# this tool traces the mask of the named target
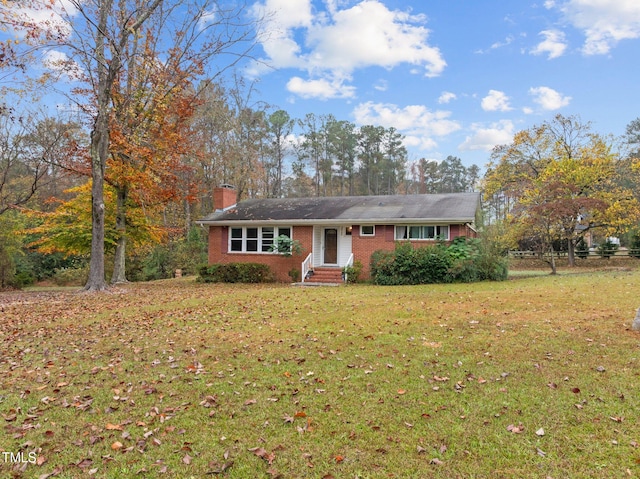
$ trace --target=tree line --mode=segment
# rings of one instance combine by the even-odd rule
[[[57,266],[89,259],[86,290],[106,288],[105,253],[109,258],[112,283],[126,281],[130,270],[166,274],[168,266],[203,260],[204,240],[192,224],[212,210],[212,189],[220,184],[233,184],[240,199],[266,197],[408,194],[470,191],[483,188],[488,231],[508,248],[527,238],[553,254],[554,242],[563,241],[572,259],[576,244],[590,232],[612,235],[631,231],[638,223],[638,157],[640,119],[630,123],[624,142],[628,151],[616,149],[613,139],[597,134],[577,117],[558,117],[516,134],[512,143],[495,147],[483,179],[477,166],[466,167],[453,155],[439,162],[422,159],[411,163],[401,135],[394,127],[356,124],[327,115],[308,114],[298,119],[255,98],[255,88],[231,73],[242,60],[250,59],[260,19],[248,18],[246,5],[238,3],[225,7],[212,0],[100,0],[93,3],[69,0],[64,8],[36,0],[24,0],[18,10],[0,2],[0,25],[18,34],[0,42],[0,287],[20,273],[20,263],[36,249],[42,254],[58,254]],[[19,97],[58,87],[61,79],[74,114],[57,118],[20,108]],[[49,71],[28,68],[53,49],[65,52],[49,63]],[[58,20],[43,23],[36,11]]]

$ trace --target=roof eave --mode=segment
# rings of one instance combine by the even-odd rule
[[[349,225],[372,224],[376,225],[389,224],[395,225],[404,224],[426,223],[441,224],[459,224],[472,223],[475,218],[467,217],[462,218],[377,218],[365,219],[361,218],[355,219],[290,219],[276,220],[272,219],[256,220],[209,220],[203,219],[195,222],[202,226],[222,226],[245,225],[289,225],[293,226],[310,225]]]

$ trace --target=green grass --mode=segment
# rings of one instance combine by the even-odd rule
[[[502,283],[400,287],[293,288],[288,286],[201,285],[185,280],[128,285],[103,294],[43,291],[0,294],[0,424],[0,451],[37,453],[42,465],[0,463],[0,476],[35,477],[55,472],[64,477],[385,478],[639,477],[640,334],[628,329],[640,297],[639,271],[611,271],[516,279]]]

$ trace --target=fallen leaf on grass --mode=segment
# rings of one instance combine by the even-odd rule
[[[283,420],[285,424],[288,423],[293,423],[294,421],[294,417],[290,416],[289,416],[285,414],[283,417]]]
[[[518,426],[515,426],[512,424],[508,426],[507,427],[507,431],[511,432],[515,434],[519,434],[523,432],[524,431],[524,427],[521,422]]]
[[[261,447],[255,447],[257,448],[252,448],[248,449],[248,450],[264,460],[270,465],[272,464],[275,459],[275,455],[274,453],[270,453],[263,448]]]
[[[123,445],[121,442],[117,441],[116,441],[111,445],[111,449],[115,451],[122,449]]]
[[[62,470],[59,466],[52,471],[53,472],[42,474],[39,477],[38,475],[38,479],[47,479],[51,477],[58,476],[62,471]]]
[[[209,475],[216,474],[221,474],[225,473],[228,469],[232,467],[234,463],[234,461],[230,461],[226,462],[222,465],[221,466],[215,463],[210,463],[209,466],[212,470],[206,473]]]
[[[91,459],[87,458],[86,458],[75,464],[78,468],[85,469],[91,466],[92,466],[93,462]]]
[[[188,454],[187,454],[182,458],[182,462],[186,465],[190,465],[192,462],[192,457]]]
[[[124,428],[120,425],[115,424],[107,423],[108,424],[104,427],[108,430],[115,430],[122,431],[123,429]]]
[[[537,430],[535,434],[538,436],[544,436],[545,434],[545,432],[543,428],[541,428]]]
[[[433,465],[443,465],[444,463],[444,462],[437,458],[432,458],[429,463]]]

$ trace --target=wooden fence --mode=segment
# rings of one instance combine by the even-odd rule
[[[587,258],[619,257],[631,257],[640,258],[640,250],[636,249],[631,250],[626,248],[620,248],[620,249],[608,252],[603,254],[592,248],[588,253]],[[514,258],[545,258],[550,256],[549,253],[541,253],[533,251],[524,251],[512,250],[508,252],[509,257]],[[554,252],[554,256],[560,258],[565,258],[569,255],[567,251]],[[583,252],[576,252],[575,255],[578,258],[582,258]]]

